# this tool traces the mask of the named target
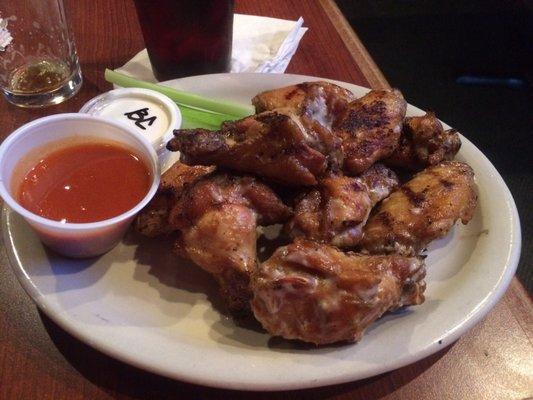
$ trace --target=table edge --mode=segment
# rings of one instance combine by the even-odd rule
[[[331,23],[341,38],[348,50],[354,62],[360,69],[363,75],[372,89],[390,89],[389,83],[379,68],[375,63],[365,47],[338,7],[334,0],[318,0],[329,19]]]

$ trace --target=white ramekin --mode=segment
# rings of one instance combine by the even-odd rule
[[[38,235],[42,242],[55,251],[66,256],[80,258],[100,255],[110,250],[119,242],[137,213],[147,204],[154,195],[159,184],[160,174],[157,156],[149,140],[134,130],[112,120],[86,114],[73,114],[52,115],[29,122],[16,130],[0,145],[0,195],[9,206],[23,217]],[[18,203],[13,192],[18,186],[29,169],[45,154],[69,143],[94,142],[94,138],[106,141],[113,141],[131,148],[144,158],[151,171],[152,183],[145,197],[131,209],[115,217],[101,221],[89,223],[64,223],[44,218],[29,211]],[[18,165],[22,161],[23,165]]]

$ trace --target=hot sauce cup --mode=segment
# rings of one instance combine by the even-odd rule
[[[67,257],[82,258],[97,256],[105,253],[117,245],[137,214],[153,197],[159,185],[160,174],[157,156],[150,142],[140,133],[118,122],[103,118],[86,114],[57,114],[35,120],[17,129],[0,145],[0,195],[9,206],[24,218],[37,234],[42,242],[53,250]],[[75,143],[93,142],[97,139],[114,142],[134,150],[136,154],[143,158],[150,172],[151,184],[144,198],[131,209],[112,218],[101,221],[86,223],[65,223],[45,218],[29,211],[17,202],[16,191],[30,166],[35,164],[43,155],[41,149],[52,147],[54,143],[70,142]]]

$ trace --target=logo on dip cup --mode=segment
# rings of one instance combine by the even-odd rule
[[[57,114],[32,121],[13,132],[0,147],[0,194],[6,203],[24,218],[47,246],[61,254],[71,257],[90,257],[99,255],[108,251],[118,243],[137,213],[148,203],[155,193],[159,184],[160,174],[157,156],[150,142],[138,132],[119,123],[100,117],[83,114]],[[135,206],[119,215],[101,221],[84,223],[65,223],[45,218],[29,211],[20,205],[15,191],[22,181],[22,177],[30,169],[26,166],[31,164],[31,160],[25,160],[32,152],[36,154],[42,149],[64,143],[80,144],[80,143],[113,142],[135,151],[145,162],[152,178],[146,195]],[[25,163],[25,167],[19,167],[20,162]],[[25,170],[17,172],[17,168]]]

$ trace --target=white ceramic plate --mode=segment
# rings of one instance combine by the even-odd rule
[[[113,251],[97,259],[75,261],[61,258],[47,251],[20,217],[8,209],[3,212],[2,230],[14,270],[27,292],[44,312],[68,332],[102,352],[138,367],[176,379],[217,387],[253,390],[275,390],[304,388],[345,382],[370,377],[414,362],[447,346],[476,324],[500,299],[513,277],[520,253],[520,225],[514,201],[503,180],[488,160],[471,142],[462,137],[463,144],[457,159],[469,162],[476,174],[479,202],[475,216],[467,226],[456,226],[446,238],[432,243],[429,250],[426,303],[399,313],[386,315],[370,328],[360,343],[317,348],[297,345],[273,338],[254,326],[238,326],[222,313],[215,285],[207,274],[191,265],[177,261],[171,253],[169,240],[140,240],[130,235]],[[220,74],[171,81],[172,86],[210,96],[248,102],[252,96],[261,91],[317,78],[292,75]],[[345,83],[338,83],[362,96],[368,89]],[[410,105],[408,115],[420,115],[422,111]]]

